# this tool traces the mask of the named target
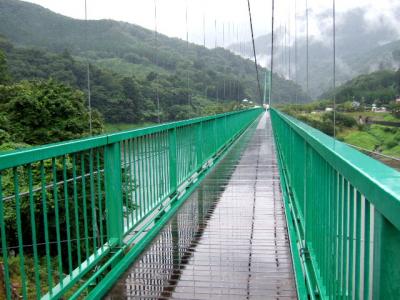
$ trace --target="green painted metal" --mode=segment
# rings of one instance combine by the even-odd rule
[[[121,161],[121,151],[119,143],[114,143],[105,147],[105,162],[104,166],[105,182],[105,187],[107,219],[106,225],[107,224],[108,241],[115,241],[118,245],[122,243],[123,234],[122,201],[121,203],[122,195]]]
[[[297,281],[300,287],[305,280],[307,291],[304,295],[304,289],[298,288],[300,299],[305,297],[327,299],[400,299],[400,274],[398,267],[400,260],[400,173],[299,121],[272,108],[271,117],[280,163],[282,186],[284,190],[285,208],[289,214],[288,225],[292,248]],[[295,264],[299,259],[302,263],[302,269]]]
[[[186,189],[186,192],[180,195],[174,194],[168,206],[164,210],[160,210],[155,218],[157,221],[154,225],[152,220],[143,226],[144,227],[131,238],[128,244],[134,243],[135,246],[129,250],[129,251],[123,258],[99,284],[89,294],[87,298],[90,299],[101,299],[113,285],[141,253],[146,249],[148,245],[163,227],[171,218],[185,201],[197,187],[208,173],[212,171],[213,167],[222,159],[230,147],[237,139],[256,119],[254,119],[243,127],[235,134],[231,138],[225,142],[224,146],[220,148],[214,159],[213,158],[212,163],[198,170],[198,175],[195,181],[190,184]],[[144,230],[148,230],[146,235],[136,243],[135,242]],[[90,280],[91,281],[95,280],[93,276]],[[73,299],[78,296],[75,294]]]
[[[81,298],[88,294],[96,283],[99,289],[105,286],[100,279],[106,278],[111,266],[118,266],[132,245],[138,243],[144,247],[151,238],[149,234],[144,241],[138,240],[147,229],[153,232],[162,225],[178,204],[182,202],[195,185],[229,146],[262,112],[261,108],[251,109],[172,123],[136,130],[49,145],[0,154],[0,213],[1,257],[5,287],[4,294],[7,300],[18,297],[40,299]],[[11,258],[10,252],[15,252],[16,258]],[[32,274],[27,272],[33,266]]]
[[[178,168],[177,161],[177,146],[176,142],[177,137],[176,128],[174,128],[168,131],[169,143],[168,151],[169,155],[169,180],[170,184],[169,187],[170,191],[175,192],[177,188],[177,166]]]
[[[293,208],[291,201],[292,201],[290,193],[290,189],[287,185],[287,180],[281,180],[281,185],[285,210],[286,221],[287,223],[292,257],[292,261],[294,268],[294,272],[296,279],[296,286],[297,290],[298,298],[302,300],[308,299],[306,285],[302,275],[303,273],[301,258],[298,254],[296,256],[298,247],[302,248],[301,247],[301,241],[297,237],[298,224],[291,213],[290,213]],[[282,163],[282,159],[278,159],[280,177],[283,178],[286,176]],[[277,156],[282,152],[278,151]]]

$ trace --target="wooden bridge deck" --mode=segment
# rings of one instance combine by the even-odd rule
[[[269,118],[266,114],[239,139],[225,157],[205,179],[144,253],[121,278],[108,295],[106,299],[291,299],[297,298],[290,250],[280,186],[280,182],[273,137]]]

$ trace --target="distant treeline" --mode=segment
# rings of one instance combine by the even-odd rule
[[[353,100],[367,105],[376,104],[378,105],[387,104],[394,101],[400,94],[400,70],[394,71],[385,70],[359,76],[338,87],[335,91],[337,103],[342,103]],[[322,99],[333,99],[333,91],[329,91],[321,96]]]

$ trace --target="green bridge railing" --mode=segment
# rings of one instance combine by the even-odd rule
[[[400,299],[400,173],[305,124],[276,110],[271,110],[271,117],[280,163],[281,179],[298,290],[300,299]]]
[[[218,158],[229,146],[262,112],[261,108],[247,110],[194,119],[130,131],[32,148],[0,155],[0,224],[1,246],[0,298],[67,298],[74,299],[84,296],[95,299],[103,295],[116,279],[140,253],[152,238]]]

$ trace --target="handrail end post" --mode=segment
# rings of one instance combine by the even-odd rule
[[[105,163],[104,161],[105,169],[105,191],[106,211],[108,239],[112,240],[118,244],[121,244],[123,239],[123,210],[122,201],[123,203],[122,188],[121,163],[121,147],[119,142],[108,144],[105,148]]]

